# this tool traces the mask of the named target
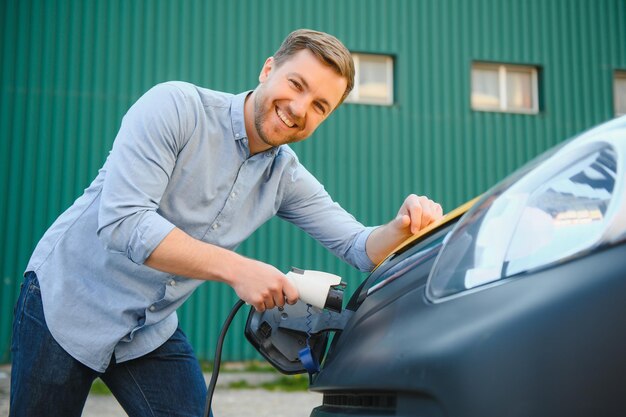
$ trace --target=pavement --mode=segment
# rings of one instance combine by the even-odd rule
[[[245,416],[268,417],[308,417],[313,408],[320,405],[322,401],[322,395],[316,393],[301,391],[296,392],[270,391],[261,388],[247,389],[232,389],[227,387],[233,382],[245,381],[248,386],[256,386],[263,382],[268,382],[276,379],[280,376],[274,373],[254,372],[227,372],[221,371],[219,377],[213,400],[213,412],[216,417],[240,417]],[[112,395],[98,395],[90,394],[83,412],[83,417],[122,417],[127,415]],[[8,417],[9,405],[10,365],[0,365],[0,417]],[[211,374],[207,373],[204,378],[208,382]]]
[[[10,367],[3,364],[0,368],[0,417],[4,417],[8,416],[9,400],[10,373]]]

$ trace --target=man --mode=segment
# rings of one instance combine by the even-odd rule
[[[66,212],[57,219],[38,244],[27,267],[22,291],[17,303],[12,349],[11,415],[79,416],[94,378],[101,377],[130,416],[202,415],[206,390],[202,374],[188,341],[179,328],[175,311],[204,280],[224,281],[245,301],[261,311],[297,301],[298,291],[282,272],[271,266],[236,254],[233,249],[271,216],[278,215],[302,228],[344,260],[362,270],[369,270],[404,239],[442,216],[441,207],[425,197],[408,196],[394,220],[379,228],[366,228],[332,201],[319,182],[303,167],[287,144],[306,139],[339,105],[353,88],[354,68],[350,54],[336,38],[320,32],[299,29],[288,36],[274,56],[265,60],[256,90],[233,96],[174,81],[154,87],[134,104],[124,118],[110,155],[94,181]]]

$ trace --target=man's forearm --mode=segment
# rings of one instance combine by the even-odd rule
[[[229,265],[243,261],[243,257],[231,251],[195,239],[178,228],[174,228],[161,242],[146,260],[145,265],[158,270],[181,276],[198,279],[219,281],[228,283],[233,280],[229,269]]]
[[[193,238],[176,227],[166,236],[144,263],[149,267],[173,274],[191,278],[224,282],[232,287],[239,297],[260,311],[284,305],[285,301],[294,304],[298,298],[298,293],[296,288],[284,274],[272,266],[240,255],[234,252]]]
[[[410,233],[405,234],[400,232],[390,224],[386,224],[373,230],[366,242],[366,252],[371,261],[376,265],[382,261],[390,252],[411,235]]]

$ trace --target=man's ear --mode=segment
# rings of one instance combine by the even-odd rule
[[[266,60],[259,75],[259,82],[262,83],[266,81],[273,67],[274,60],[272,56],[266,59]]]

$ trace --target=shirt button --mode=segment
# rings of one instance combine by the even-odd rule
[[[157,309],[156,308],[154,305],[151,305],[149,308],[150,311],[153,312]]]
[[[240,136],[240,134],[238,133],[234,135],[236,136],[235,137],[239,138]]]
[[[237,195],[236,192],[232,192],[230,195],[230,197],[234,199],[236,196]]]
[[[172,286],[176,286],[176,282],[175,280],[171,280],[170,282],[169,280],[169,285]]]
[[[215,222],[212,226],[213,231],[214,230],[218,228],[218,224],[216,223]]]

